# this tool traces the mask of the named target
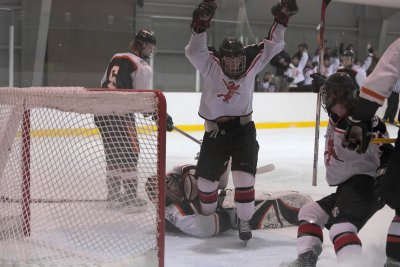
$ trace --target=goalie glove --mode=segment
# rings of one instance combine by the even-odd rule
[[[215,13],[216,9],[217,9],[217,5],[214,0],[204,0],[198,5],[197,5],[193,12],[192,17],[192,22],[191,24],[192,32],[198,34],[203,32],[207,29],[210,28],[210,22]]]
[[[309,76],[312,78],[312,89],[314,93],[319,93],[320,89],[324,84],[326,77],[323,75],[319,73],[314,73]]]
[[[342,146],[350,150],[353,150],[360,154],[365,152],[367,150],[369,143],[371,139],[372,127],[372,122],[370,121],[364,122],[366,121],[356,120],[351,117],[347,117],[348,123],[345,134],[344,139],[342,142]]]
[[[271,14],[275,17],[275,21],[287,27],[288,21],[291,16],[297,13],[298,13],[299,9],[297,5],[296,0],[279,0],[278,4],[274,5],[271,9]]]
[[[173,121],[171,116],[167,114],[166,129],[169,133],[170,132],[173,131],[173,127],[174,127]]]

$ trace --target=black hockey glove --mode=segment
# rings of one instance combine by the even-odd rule
[[[275,21],[287,27],[288,22],[290,17],[295,14],[298,13],[299,9],[297,5],[296,0],[279,0],[278,3],[271,8],[271,12],[274,17],[275,17]]]
[[[217,9],[217,5],[214,0],[204,0],[198,5],[197,5],[193,12],[192,17],[192,21],[191,26],[193,33],[197,33],[196,34],[204,32],[206,29],[210,28],[210,22],[215,13],[216,9]]]
[[[166,130],[169,132],[173,131],[173,127],[174,127],[173,121],[171,116],[167,114]]]
[[[353,150],[360,154],[365,152],[367,150],[369,143],[371,139],[372,127],[372,121],[366,121],[356,120],[351,117],[347,117],[348,123],[345,134],[345,138],[342,142],[342,146],[350,150]]]
[[[312,89],[314,93],[319,93],[320,89],[324,84],[326,77],[323,75],[319,73],[314,73],[309,76],[313,79],[312,82]]]
[[[369,43],[367,46],[367,50],[369,54],[369,56],[373,56],[374,52],[374,50]]]

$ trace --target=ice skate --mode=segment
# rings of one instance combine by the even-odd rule
[[[123,212],[127,214],[134,213],[142,212],[146,210],[147,205],[147,201],[137,196],[127,196],[127,195],[123,197],[123,202],[122,200],[123,206]]]
[[[252,234],[251,230],[250,221],[241,220],[239,219],[238,227],[239,233],[239,237],[243,242],[244,240],[244,246],[247,246],[247,242],[252,238]]]
[[[281,264],[280,267],[315,267],[318,259],[318,256],[312,251],[308,251],[298,256],[298,257],[295,261]]]
[[[385,267],[400,267],[400,261],[398,261],[392,258],[388,257],[386,262],[384,266]]]

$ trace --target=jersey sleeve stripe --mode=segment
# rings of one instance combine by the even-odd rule
[[[361,92],[367,95],[377,99],[381,101],[384,101],[385,99],[385,97],[365,87],[362,87],[361,90]]]

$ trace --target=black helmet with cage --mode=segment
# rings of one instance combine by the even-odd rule
[[[136,50],[139,54],[139,56],[145,59],[149,57],[149,55],[143,53],[143,49],[149,44],[155,46],[156,46],[157,43],[155,35],[150,30],[144,29],[140,29],[135,35],[132,48]]]
[[[222,42],[219,49],[219,54],[221,58],[221,66],[223,71],[226,76],[232,79],[236,79],[240,77],[245,71],[246,67],[246,61],[245,50],[241,41],[234,37],[225,37]]]
[[[355,52],[352,50],[345,50],[342,56],[342,62],[344,67],[347,68],[352,68],[355,58]]]
[[[333,74],[326,79],[320,91],[321,95],[321,99],[323,108],[330,114],[333,112],[331,110],[334,105],[338,104],[342,104],[349,112],[353,105],[354,100],[357,93],[357,87],[354,82],[352,78],[346,73],[342,72],[338,72]]]

